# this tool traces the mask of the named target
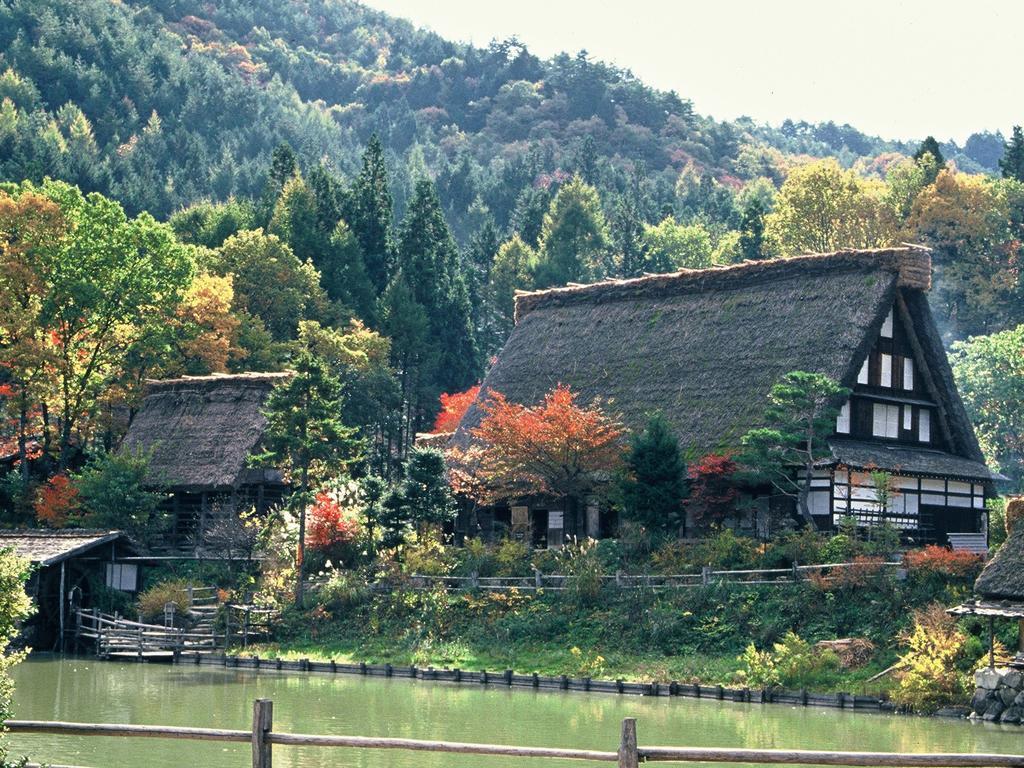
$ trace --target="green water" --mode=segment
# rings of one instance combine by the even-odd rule
[[[249,729],[253,699],[261,697],[274,700],[274,730],[309,733],[366,735],[615,750],[622,717],[637,717],[640,744],[897,751],[1024,752],[1024,728],[949,720],[712,701],[553,692],[313,674],[291,674],[72,659],[37,658],[15,668],[17,718]],[[25,734],[8,737],[15,754],[29,754],[35,760],[87,766],[138,768],[212,768],[249,766],[248,745],[102,737],[65,737]],[[385,751],[275,747],[274,762],[280,768],[363,766],[378,768],[514,768],[555,763],[536,760]],[[557,761],[564,765],[587,765],[573,761]]]

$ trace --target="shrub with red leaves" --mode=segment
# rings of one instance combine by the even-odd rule
[[[309,512],[309,520],[307,528],[307,543],[310,548],[321,551],[329,555],[334,551],[351,543],[356,539],[359,531],[358,521],[345,517],[338,501],[329,493],[321,492],[316,495],[314,504]]]
[[[903,559],[908,570],[912,573],[922,575],[938,574],[948,576],[969,578],[974,579],[980,572],[983,562],[982,556],[970,552],[958,551],[935,545],[930,545],[923,548],[908,551]]]

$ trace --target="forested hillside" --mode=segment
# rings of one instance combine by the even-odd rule
[[[10,274],[33,274],[3,287],[17,328],[0,326],[0,345],[25,356],[8,356],[2,381],[7,440],[16,434],[24,457],[30,435],[59,436],[61,463],[71,447],[116,442],[112,402],[134,402],[144,377],[283,368],[307,351],[326,361],[345,387],[345,422],[363,431],[378,466],[402,457],[416,431],[431,427],[441,392],[455,393],[477,382],[511,330],[514,290],[821,251],[913,241],[933,247],[937,275],[932,305],[950,343],[1012,329],[1024,321],[1020,244],[1024,236],[1024,135],[976,134],[962,147],[930,139],[906,144],[868,137],[848,125],[793,123],[774,128],[748,121],[720,122],[698,115],[684,96],[653,90],[628,73],[579,53],[540,60],[514,39],[479,48],[456,44],[354,3],[335,0],[200,2],[196,0],[0,0],[0,182],[0,214]],[[53,302],[110,312],[110,302],[77,284],[62,285],[67,271],[34,274],[32,232],[53,239],[52,263],[92,264],[91,285],[109,287],[139,276],[111,256],[116,250],[168,259],[173,286],[137,286],[150,303],[113,318],[102,365],[82,365],[70,353],[88,355],[91,327],[67,329]],[[1004,464],[1021,449],[1007,446],[978,373],[999,344],[961,351],[967,402],[979,423],[992,416],[986,448]],[[50,391],[54,354],[81,397]],[[15,227],[26,216],[38,230]]]

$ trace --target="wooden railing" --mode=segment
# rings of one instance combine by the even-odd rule
[[[251,730],[238,730],[142,725],[10,720],[5,724],[12,733],[41,733],[61,735],[137,737],[244,743],[251,744],[252,768],[271,768],[274,745],[396,750],[456,754],[591,761],[615,763],[621,768],[638,768],[640,762],[706,762],[803,765],[974,768],[1024,768],[1024,755],[968,753],[903,753],[741,749],[706,747],[641,746],[638,742],[636,720],[628,717],[622,721],[618,751],[607,751],[371,737],[282,733],[273,731],[273,703],[262,699],[254,702]]]
[[[812,565],[795,564],[789,568],[760,569],[716,570],[706,567],[700,573],[667,575],[653,574],[636,575],[621,573],[601,575],[602,583],[624,589],[649,589],[658,590],[690,588],[719,584],[736,584],[781,586],[805,581],[812,573],[828,579],[847,569],[877,568],[879,572],[901,573],[904,564],[897,561],[878,563],[832,563]],[[473,574],[466,576],[441,576],[414,574],[407,578],[414,589],[430,589],[440,587],[447,589],[474,589],[504,591],[509,589],[558,591],[565,589],[571,577],[564,574],[545,574],[536,569],[532,576],[514,576],[486,577]],[[389,587],[389,583],[381,583],[380,587]]]
[[[184,629],[132,621],[116,616],[93,611],[77,611],[76,616],[76,644],[82,639],[94,641],[97,656],[103,657],[131,654],[141,658],[158,654],[165,655],[185,652],[210,651],[216,648],[216,637],[210,633],[189,632]]]

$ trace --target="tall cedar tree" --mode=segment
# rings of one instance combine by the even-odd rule
[[[544,218],[540,246],[541,257],[536,272],[537,287],[559,286],[571,282],[578,282],[605,275],[610,237],[597,190],[577,176],[559,190]]]
[[[782,376],[769,392],[769,405],[762,420],[766,426],[748,431],[741,440],[745,450],[740,461],[782,493],[796,499],[799,513],[808,526],[815,526],[807,501],[814,467],[819,461],[831,456],[827,439],[834,431],[840,403],[850,392],[828,377],[821,374],[802,371],[792,371]]]
[[[343,407],[341,382],[330,374],[324,361],[304,350],[297,358],[294,365],[295,375],[273,389],[267,399],[264,414],[267,420],[263,453],[257,457],[260,462],[288,470],[294,481],[296,475],[300,484],[288,502],[299,514],[299,534],[297,554],[296,606],[302,605],[306,524],[306,510],[311,501],[310,486],[311,472],[334,474],[362,458],[364,444],[356,436],[357,430],[344,425],[339,417]]]
[[[686,469],[677,440],[668,422],[662,414],[656,413],[650,416],[644,431],[633,436],[625,461],[625,471],[619,484],[618,494],[624,517],[639,523],[649,530],[672,534],[678,533],[683,520],[682,503],[687,494]]]
[[[581,528],[579,518],[584,498],[603,488],[607,476],[621,469],[623,454],[621,425],[603,412],[598,403],[585,407],[576,403],[576,395],[566,386],[560,385],[547,394],[542,402],[531,407],[508,401],[501,393],[491,392],[489,398],[481,404],[483,419],[470,433],[480,442],[471,448],[473,455],[458,457],[464,460],[483,503],[529,495],[550,496],[565,502],[567,517],[575,520],[577,530]]]
[[[1004,155],[999,164],[1003,177],[1013,179],[1024,182],[1024,133],[1021,126],[1014,126],[1010,140],[1005,144]]]
[[[471,318],[471,311],[467,288],[460,266],[458,250],[447,225],[433,184],[426,179],[418,181],[400,230],[399,243],[399,264],[415,299],[425,310],[430,328],[429,341],[437,350],[437,368],[431,378],[436,390],[429,404],[420,404],[432,409],[438,392],[461,390],[473,383],[479,372],[478,353]]]
[[[362,159],[362,167],[351,188],[348,200],[347,220],[360,245],[367,273],[378,294],[384,291],[391,276],[394,257],[394,246],[392,237],[393,217],[393,200],[389,187],[383,147],[375,133],[370,139]]]

